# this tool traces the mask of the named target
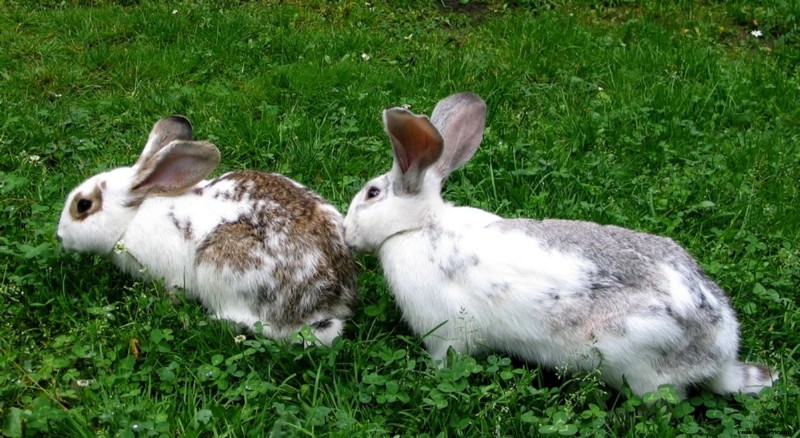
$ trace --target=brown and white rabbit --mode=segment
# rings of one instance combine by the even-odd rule
[[[581,370],[599,369],[604,380],[617,389],[626,381],[636,395],[654,391],[660,384],[673,384],[682,397],[689,387],[698,385],[720,394],[738,392],[757,393],[779,376],[767,366],[738,362],[738,324],[728,297],[701,269],[695,260],[672,240],[617,227],[569,220],[506,219],[475,208],[454,206],[443,201],[440,188],[449,174],[470,159],[483,139],[486,105],[476,94],[462,93],[445,98],[437,104],[430,119],[396,107],[383,112],[383,123],[393,146],[394,162],[391,171],[368,182],[352,201],[344,221],[346,243],[356,250],[377,253],[394,297],[411,329],[420,336],[433,358],[445,360],[448,348],[470,355],[493,349],[545,366]]]
[[[169,116],[156,123],[138,160],[133,166],[118,168],[89,178],[70,193],[60,219],[57,235],[66,250],[109,256],[123,271],[138,277],[163,280],[168,287],[184,289],[188,296],[198,299],[216,317],[252,326],[260,320],[266,336],[281,340],[308,323],[320,343],[329,344],[342,332],[344,320],[350,315],[357,294],[357,267],[343,239],[340,213],[322,198],[296,182],[281,175],[250,171],[231,172],[211,180],[203,180],[219,165],[220,153],[212,143],[193,140],[191,123],[183,116]]]

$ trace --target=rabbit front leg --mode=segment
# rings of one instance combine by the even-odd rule
[[[437,362],[442,367],[447,365],[448,353],[451,348],[455,354],[462,355],[473,355],[478,354],[483,350],[477,339],[479,330],[473,320],[465,318],[463,310],[459,315],[437,325],[426,333],[417,333],[421,336],[426,349],[433,360]]]
[[[467,353],[466,342],[454,342],[453,340],[440,337],[438,337],[433,333],[422,339],[426,349],[434,362],[441,368],[445,367],[447,364],[448,351],[452,348],[455,353],[460,354]]]

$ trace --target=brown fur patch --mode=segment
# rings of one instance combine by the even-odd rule
[[[277,289],[262,284],[253,303],[266,320],[274,324],[300,324],[315,312],[324,311],[330,316],[347,317],[356,297],[357,281],[356,265],[342,239],[340,218],[327,209],[327,203],[318,195],[280,175],[247,171],[227,174],[209,183],[205,190],[214,192],[216,184],[226,181],[235,183],[232,190],[216,193],[216,197],[258,206],[251,213],[241,216],[237,220],[219,225],[198,247],[196,264],[213,264],[219,271],[226,267],[242,273],[256,269],[268,269],[263,260],[270,260],[269,271],[264,273],[277,281]]]
[[[127,208],[137,208],[142,204],[145,199],[145,196],[136,196],[124,202],[124,206]]]
[[[218,182],[231,181],[235,183],[233,191],[216,193],[217,198],[252,204],[265,200],[261,207],[231,223],[226,223],[217,227],[198,249],[198,262],[214,261],[218,268],[228,266],[235,270],[244,271],[255,268],[258,257],[247,256],[250,252],[257,251],[273,257],[293,250],[302,251],[291,255],[299,257],[306,255],[305,251],[316,249],[321,250],[332,241],[341,240],[337,227],[326,212],[320,208],[324,202],[322,198],[305,188],[298,186],[284,176],[251,171],[228,174],[213,181],[206,188],[211,191]],[[279,247],[269,247],[266,240],[278,234],[284,234],[287,240]],[[246,254],[234,254],[233,248]],[[250,246],[240,244],[247,241]]]
[[[172,210],[168,213],[168,217],[172,220],[173,224],[181,233],[184,239],[188,241],[194,239],[194,232],[192,227],[192,223],[189,219],[184,223],[182,223]]]
[[[224,223],[215,228],[214,232],[205,239],[198,250],[197,262],[213,264],[219,269],[229,266],[240,272],[244,272],[255,268],[262,263],[252,254],[252,250],[260,245],[258,238],[252,226],[245,221],[231,223]]]
[[[101,187],[96,185],[92,192],[87,194],[79,193],[73,198],[70,207],[70,214],[72,218],[79,222],[84,220],[88,217],[102,209],[102,202],[103,200]],[[105,185],[103,181],[101,185]]]

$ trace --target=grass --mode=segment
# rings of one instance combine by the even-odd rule
[[[450,436],[518,436],[544,434],[592,436],[799,436],[798,286],[800,278],[800,9],[793,1],[587,1],[297,2],[124,2],[68,0],[64,2],[4,2],[0,7],[0,238],[0,429],[5,436]],[[758,398],[697,393],[681,402],[667,388],[644,399],[610,390],[593,374],[565,376],[497,354],[478,358],[455,358],[451,366],[438,370],[403,323],[373,257],[362,255],[361,298],[344,337],[329,348],[302,348],[248,335],[244,341],[224,322],[210,320],[196,302],[173,303],[160,283],[137,282],[117,272],[108,260],[63,253],[53,233],[67,192],[88,175],[135,161],[152,123],[165,114],[183,113],[194,122],[196,137],[216,142],[224,157],[219,172],[246,167],[280,172],[306,184],[344,210],[361,184],[390,166],[389,146],[379,123],[382,108],[405,104],[428,114],[438,99],[462,90],[476,91],[489,103],[487,134],[476,158],[450,178],[444,197],[458,204],[480,207],[507,216],[575,218],[615,224],[669,236],[684,245],[731,296],[742,326],[741,357],[774,365],[783,378]]]

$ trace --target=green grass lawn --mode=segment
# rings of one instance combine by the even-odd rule
[[[0,397],[0,431],[7,436],[477,436],[575,435],[586,436],[798,436],[800,432],[798,285],[800,281],[800,5],[794,1],[452,1],[230,1],[138,2],[77,1],[12,2],[0,2]],[[197,302],[172,299],[161,284],[137,281],[118,272],[107,259],[63,253],[54,232],[67,192],[89,175],[135,161],[155,120],[177,112],[193,121],[197,138],[213,141],[222,152],[221,172],[246,168],[279,172],[306,184],[343,210],[363,183],[391,165],[390,146],[379,121],[382,108],[403,105],[427,114],[441,97],[467,89],[480,94],[488,103],[487,135],[474,159],[450,178],[443,197],[510,217],[584,219],[670,236],[688,249],[731,297],[741,323],[741,358],[774,365],[782,379],[758,398],[697,393],[680,402],[668,388],[643,399],[610,390],[593,373],[566,376],[498,354],[476,358],[453,358],[452,365],[439,370],[403,322],[373,256],[361,256],[360,301],[343,337],[330,348],[304,348],[249,335],[243,341],[228,323],[211,320]]]

